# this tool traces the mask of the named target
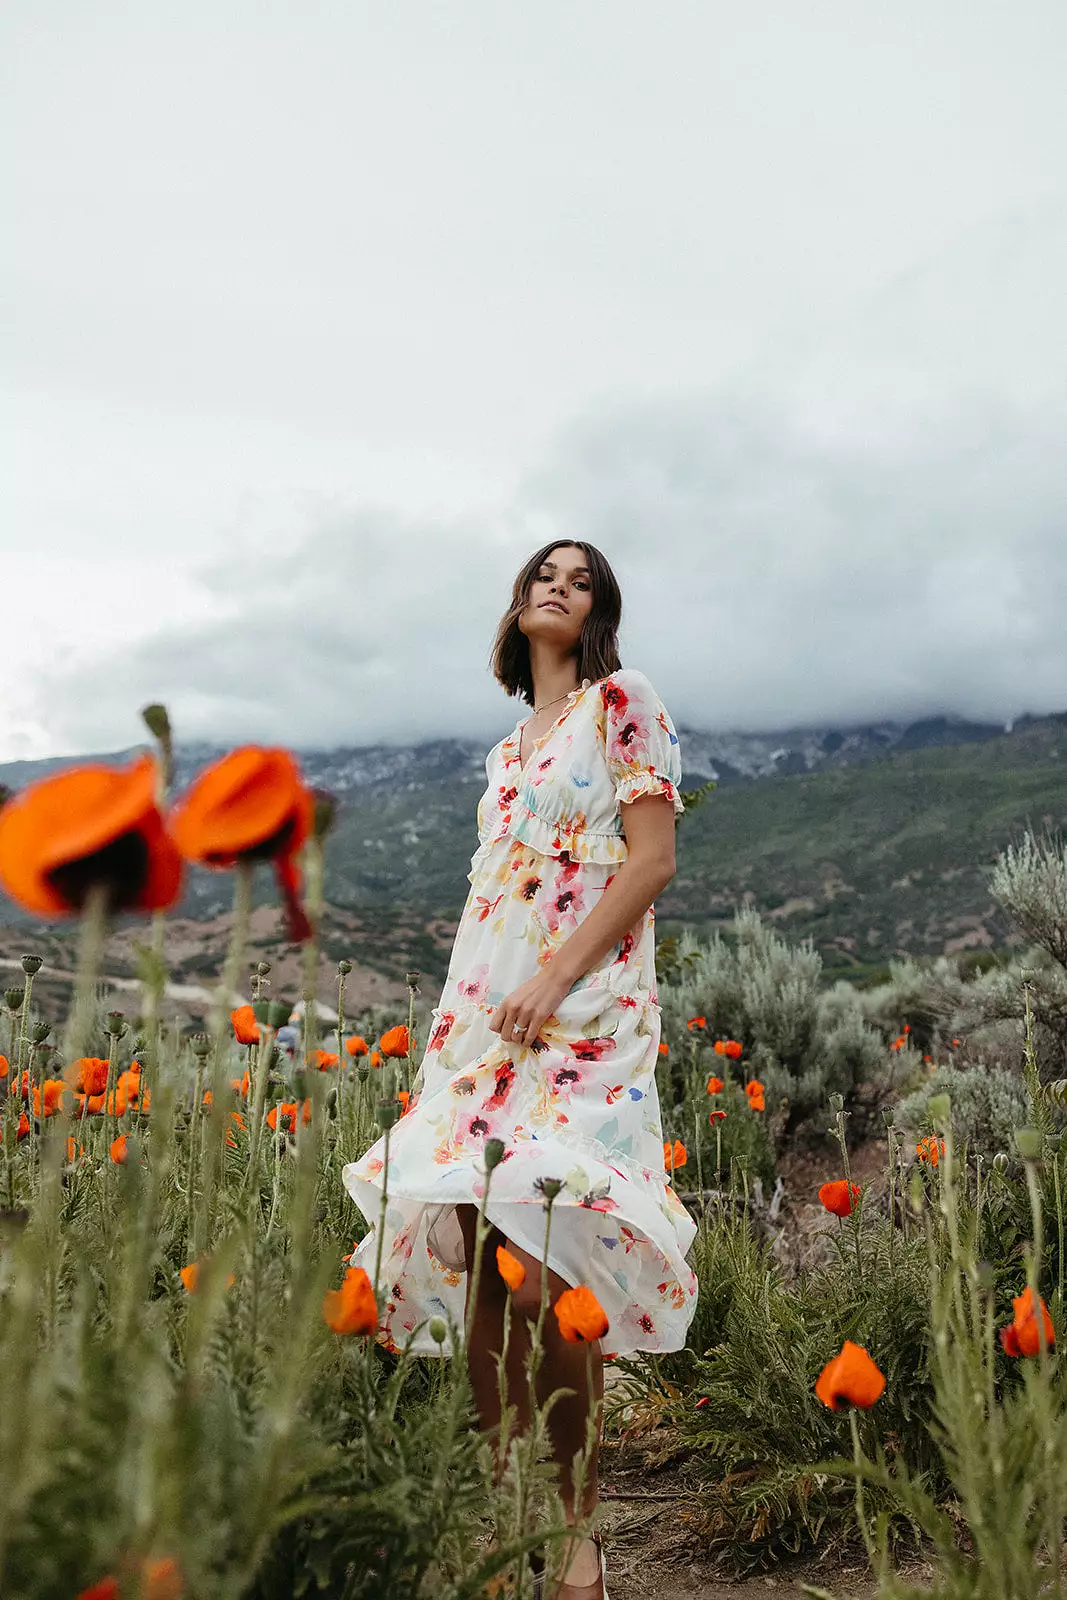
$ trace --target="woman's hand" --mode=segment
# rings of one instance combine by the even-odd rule
[[[556,1007],[572,987],[571,983],[552,973],[549,964],[509,994],[494,1011],[488,1023],[490,1030],[499,1031],[502,1041],[524,1045],[532,1044],[544,1022],[554,1014]]]

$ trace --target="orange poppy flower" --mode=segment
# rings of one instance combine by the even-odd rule
[[[680,1140],[676,1140],[673,1145],[667,1142],[664,1143],[664,1166],[667,1171],[679,1169],[687,1164],[687,1155],[686,1148]]]
[[[233,1111],[230,1118],[243,1133],[247,1131],[245,1120],[239,1112]],[[232,1129],[228,1129],[226,1136],[226,1145],[232,1148],[237,1148],[237,1142],[234,1137]]]
[[[322,1071],[339,1067],[339,1058],[338,1054],[316,1049],[311,1052],[307,1059],[307,1064]]]
[[[526,1270],[520,1261],[503,1246],[498,1246],[496,1250],[496,1259],[498,1270],[509,1290],[513,1292],[518,1290],[524,1282],[526,1277]]]
[[[666,1041],[660,1040],[658,1047],[658,1054],[665,1056],[668,1054],[668,1045]]]
[[[391,1058],[407,1057],[409,1048],[408,1029],[406,1025],[397,1025],[382,1035],[379,1042],[382,1055]]]
[[[29,1136],[30,1130],[30,1123],[27,1115],[24,1111],[19,1117],[16,1136],[18,1142]]]
[[[43,1117],[47,1118],[56,1114],[60,1109],[63,1095],[71,1095],[70,1087],[61,1079],[44,1079],[40,1090],[34,1086],[33,1095],[34,1113],[37,1118],[42,1118],[42,1090],[43,1092]]]
[[[0,1079],[7,1078],[9,1071],[9,1063],[6,1057],[0,1054]]]
[[[118,1578],[110,1574],[77,1595],[76,1600],[119,1600],[124,1593],[133,1596],[138,1600],[181,1600],[184,1585],[179,1567],[173,1558],[150,1558],[139,1563],[129,1574],[129,1580],[120,1585]]]
[[[744,1086],[745,1094],[751,1098],[754,1095],[763,1095],[765,1091],[765,1085],[759,1080],[754,1078],[748,1081]]]
[[[241,1079],[232,1078],[229,1080],[231,1089],[246,1099],[250,1092],[250,1072],[246,1069]]]
[[[999,1330],[999,1336],[1002,1347],[1009,1356],[1036,1356],[1040,1348],[1039,1314],[1044,1332],[1046,1348],[1053,1349],[1055,1341],[1053,1324],[1043,1298],[1038,1296],[1038,1308],[1035,1312],[1031,1287],[1027,1284],[1021,1296],[1013,1297],[1014,1318],[1012,1322]]]
[[[69,915],[81,911],[90,888],[102,885],[107,890],[109,910],[118,911],[148,911],[168,908],[179,896],[183,866],[156,804],[159,780],[156,761],[146,755],[125,769],[93,764],[75,767],[32,783],[0,809],[0,882],[17,904],[39,916]]]
[[[748,1098],[748,1103],[751,1111],[756,1112],[765,1112],[765,1101],[763,1093],[750,1095]]]
[[[726,1046],[725,1042],[721,1040],[717,1040],[714,1044],[714,1052],[721,1055],[726,1055]]]
[[[405,1114],[409,1107],[410,1099],[410,1095],[409,1091],[399,1090],[396,1097],[400,1104],[402,1109],[401,1114]]]
[[[861,1193],[860,1186],[843,1179],[825,1183],[818,1189],[818,1196],[821,1203],[826,1210],[840,1218],[850,1216]]]
[[[127,1135],[121,1134],[110,1144],[110,1160],[117,1164],[126,1164],[128,1159],[127,1140]]]
[[[327,1325],[337,1334],[367,1336],[376,1332],[378,1325],[378,1310],[372,1284],[365,1270],[358,1267],[348,1267],[340,1289],[327,1291],[322,1302],[322,1316]]]
[[[346,1040],[345,1047],[347,1053],[353,1057],[367,1055],[369,1048],[365,1039],[357,1035],[352,1035]]]
[[[716,1076],[710,1076],[707,1082],[707,1093],[710,1095],[717,1095],[722,1092],[724,1085],[724,1081],[720,1078]]]
[[[945,1150],[944,1141],[929,1135],[921,1139],[915,1148],[919,1160],[937,1168]]]
[[[231,1011],[231,1021],[236,1041],[242,1045],[251,1045],[260,1041],[260,1033],[251,1004],[245,1004]]]
[[[108,1060],[100,1058],[77,1058],[66,1067],[63,1072],[64,1081],[77,1092],[98,1094],[103,1092],[106,1086],[108,1067]]]
[[[691,1031],[695,1029],[706,1029],[706,1018],[702,1016],[696,1016],[687,1020],[687,1028]]]
[[[562,1337],[568,1342],[593,1342],[605,1336],[609,1329],[609,1321],[594,1293],[584,1285],[566,1289],[559,1297],[553,1307]]]
[[[239,861],[269,860],[273,863],[286,916],[289,939],[299,943],[311,937],[312,929],[299,899],[300,877],[295,858],[312,831],[315,799],[304,783],[296,761],[286,750],[249,745],[235,750],[202,772],[171,813],[170,826],[177,848],[186,859],[214,869],[232,868]]]
[[[713,1110],[709,1115],[709,1121],[713,1126],[716,1121],[725,1120],[727,1113],[722,1110]]]
[[[867,1409],[874,1405],[885,1389],[886,1379],[864,1348],[846,1339],[840,1353],[825,1366],[814,1386],[816,1395],[829,1409],[836,1411],[841,1409],[843,1403]]]
[[[106,1111],[110,1114],[117,1116],[124,1116],[128,1108],[128,1097],[124,1088],[118,1087],[106,1096]]]
[[[85,1115],[103,1114],[104,1109],[104,1095],[102,1093],[94,1095],[75,1094],[75,1098],[79,1116],[84,1108]]]
[[[184,1286],[190,1294],[198,1290],[202,1264],[199,1260],[180,1269],[179,1275]],[[234,1273],[227,1274],[226,1288],[232,1287],[236,1281]]]
[[[730,1039],[725,1042],[724,1050],[726,1055],[732,1059],[738,1059],[742,1054],[743,1048],[739,1041]]]
[[[116,1086],[117,1090],[124,1094],[129,1102],[136,1103],[140,1094],[140,1069],[131,1069],[122,1073],[118,1077]]]
[[[266,1117],[268,1125],[273,1129],[278,1130],[279,1109],[281,1113],[282,1131],[295,1133],[298,1107],[296,1101],[272,1106]],[[309,1125],[311,1118],[311,1099],[305,1099],[302,1106],[301,1119],[303,1125]]]

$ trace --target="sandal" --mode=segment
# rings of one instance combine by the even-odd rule
[[[598,1557],[598,1575],[592,1582],[582,1585],[562,1581],[553,1600],[609,1600],[606,1584],[606,1564],[600,1532],[595,1532],[590,1536],[596,1548]]]

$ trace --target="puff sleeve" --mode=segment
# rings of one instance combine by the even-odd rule
[[[605,713],[606,760],[614,789],[615,811],[620,814],[621,805],[644,795],[666,794],[672,800],[675,815],[683,814],[685,808],[678,791],[681,780],[680,746],[674,727],[664,705],[647,677],[637,669],[625,668],[610,675],[602,684],[601,692]]]

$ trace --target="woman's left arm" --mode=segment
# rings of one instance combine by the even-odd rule
[[[627,858],[615,872],[596,905],[533,977],[514,990],[496,1009],[487,1026],[509,1042],[533,1041],[540,1027],[578,979],[598,963],[643,918],[657,895],[675,876],[675,810],[670,796],[644,794],[621,807],[628,850]],[[512,1033],[515,1024],[525,1031],[517,1040]]]

